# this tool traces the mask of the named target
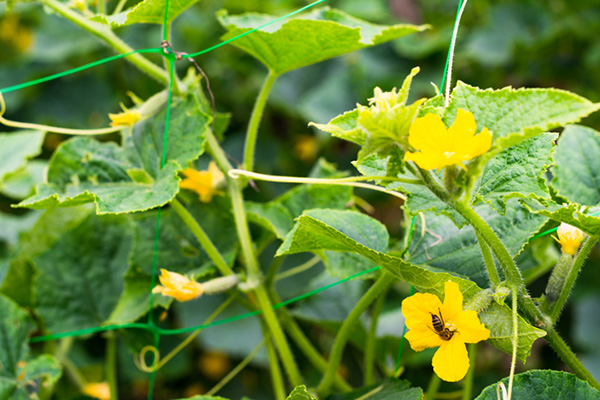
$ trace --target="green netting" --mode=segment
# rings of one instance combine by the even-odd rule
[[[160,54],[167,59],[169,66],[169,85],[163,147],[160,164],[163,168],[167,161],[166,156],[173,85],[174,79],[174,62],[179,59],[186,59],[207,53],[272,24],[297,14],[326,1],[322,0],[316,1],[285,15],[230,39],[195,53],[190,54],[173,51],[166,42],[167,34],[167,11],[169,7],[169,0],[165,6],[165,12],[162,35],[163,43],[160,47],[136,50],[125,54],[121,54],[109,57],[66,71],[31,81],[0,89],[1,94],[12,92],[70,75],[94,67],[139,53],[149,53]],[[34,337],[30,339],[30,343],[36,343],[69,337],[87,335],[95,333],[123,329],[143,329],[152,333],[154,338],[154,348],[158,349],[161,336],[183,334],[234,322],[262,314],[260,310],[250,312],[232,317],[195,326],[178,329],[163,329],[156,325],[153,319],[153,295],[150,299],[147,323],[114,324],[66,332]],[[333,283],[308,292],[301,295],[274,305],[273,309],[280,308],[302,300],[361,276],[380,269],[380,267],[374,267]],[[160,230],[161,208],[159,208],[157,214],[152,262],[152,276],[150,290],[155,286],[157,266],[158,247],[160,239]],[[446,83],[450,61],[453,56],[452,46],[450,46],[440,87]],[[460,16],[460,10],[463,4],[463,0],[459,0],[454,30],[451,43],[455,42]],[[148,399],[152,399],[154,390],[155,370],[150,373],[149,380]],[[401,340],[397,357],[395,371],[399,369],[404,342],[403,337],[407,327],[403,327],[403,335]],[[413,217],[408,233],[405,250],[410,246],[414,227],[415,217]],[[534,238],[552,233],[556,228],[535,235]],[[415,289],[411,287],[411,295]]]

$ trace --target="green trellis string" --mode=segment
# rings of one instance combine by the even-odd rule
[[[154,298],[150,295],[148,318],[146,323],[137,323],[115,324],[41,336],[31,338],[30,342],[35,343],[64,338],[120,329],[143,329],[153,333],[154,347],[158,348],[161,336],[182,334],[221,325],[256,316],[262,314],[259,310],[196,326],[178,329],[163,329],[156,325],[153,318]],[[149,53],[160,54],[166,58],[169,64],[169,85],[162,153],[160,165],[162,169],[167,162],[167,146],[174,74],[175,55],[162,47],[156,48],[141,49],[130,52],[109,57],[69,70],[34,80],[0,89],[0,93],[4,94],[60,78],[122,58],[138,53]],[[297,14],[326,1],[318,0],[308,5],[234,37],[198,52],[190,54],[182,54],[180,58],[190,58],[207,53],[272,24]],[[301,295],[274,305],[272,309],[277,309],[297,302],[348,281],[382,268],[377,266],[308,292]],[[152,261],[151,289],[155,286],[156,280],[158,249],[160,238],[160,223],[162,207],[158,207],[157,214]],[[163,29],[163,41],[167,38],[169,0],[166,0]],[[148,399],[152,399],[153,395],[155,375],[156,371],[151,371],[149,379]],[[448,72],[449,63],[453,52],[449,49],[443,74],[441,86],[443,88]],[[407,251],[411,243],[413,234],[415,218],[413,215],[405,249],[403,253]],[[404,343],[403,334],[400,342],[395,371],[399,368]],[[452,42],[456,37],[457,26],[463,0],[459,1]],[[537,234],[532,239],[546,235],[556,230],[556,228]],[[411,286],[411,295],[415,288]],[[405,325],[402,333],[406,333]]]

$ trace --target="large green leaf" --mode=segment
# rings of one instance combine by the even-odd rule
[[[506,210],[506,200],[512,197],[522,197],[532,195],[542,198],[550,198],[543,174],[548,166],[551,165],[554,146],[553,142],[558,135],[554,133],[545,133],[538,136],[522,142],[500,153],[490,160],[484,167],[483,174],[475,191],[473,203],[481,201],[490,203],[494,209],[503,214]]]
[[[196,98],[190,98],[172,106],[167,153],[167,163],[163,168],[159,168],[162,152],[165,119],[166,111],[161,112],[149,120],[140,122],[134,126],[133,130],[127,129],[123,130],[123,143],[121,147],[113,143],[102,143],[89,138],[75,138],[64,142],[54,154],[50,162],[48,172],[48,183],[39,185],[35,195],[19,203],[18,207],[41,208],[60,206],[71,206],[95,201],[97,214],[116,214],[143,211],[163,205],[170,201],[179,190],[177,171],[202,154],[204,145],[204,133],[208,129],[211,117],[200,109],[200,104]]]
[[[44,132],[38,131],[19,131],[11,133],[4,133],[0,134],[0,159],[2,162],[0,165],[0,183],[10,174],[15,172],[24,167],[25,167],[27,160],[40,154],[44,138]]]
[[[389,378],[382,382],[374,384],[345,393],[331,396],[329,400],[355,400],[359,399],[380,400],[396,399],[409,400],[419,400],[423,399],[423,392],[421,388],[410,388],[410,383],[405,380],[400,380],[393,378]]]
[[[591,400],[600,398],[600,392],[592,387],[586,382],[569,373],[561,371],[545,370],[533,370],[527,372],[515,375],[512,394],[515,399],[565,400]],[[485,388],[475,400],[497,400],[497,382]],[[506,377],[501,381],[507,389],[509,377]]]
[[[133,216],[134,232],[134,244],[129,260],[129,268],[125,276],[125,289],[109,319],[113,323],[133,322],[148,311],[151,292],[152,262],[154,251],[154,240],[156,229],[156,211]],[[212,263],[195,238],[177,215],[170,210],[162,210],[161,216],[157,258],[157,267],[184,274],[194,274],[196,278],[209,274],[214,274]],[[215,196],[210,203],[195,203],[187,206],[189,211],[198,221],[229,264],[233,264],[237,247],[235,223],[230,212],[230,200],[225,197]],[[173,299],[158,294],[154,298],[154,306],[167,307]]]
[[[423,227],[420,217],[416,219],[413,241],[411,246],[408,260],[412,263],[419,264],[427,264],[446,271],[457,273],[474,281],[481,287],[490,286],[477,238],[472,227],[468,226],[458,229],[449,218],[428,212],[424,214],[426,232],[422,237]],[[476,211],[492,228],[506,246],[510,254],[514,257],[521,252],[528,240],[540,229],[547,219],[542,216],[532,214],[515,199],[508,201],[506,215],[500,215],[487,204],[477,206]]]
[[[8,400],[24,400],[38,397],[41,379],[44,386],[52,386],[60,377],[62,372],[59,364],[52,355],[42,355],[32,360],[29,356],[28,336],[35,328],[33,321],[26,310],[20,308],[8,298],[0,295],[0,346],[0,398]]]
[[[573,202],[589,206],[594,206],[600,203],[600,133],[593,129],[577,125],[568,125],[562,133],[557,145],[555,157],[555,166],[551,169],[554,177],[551,183],[556,190],[558,194]]]
[[[397,277],[411,284],[419,291],[431,293],[443,299],[446,281],[452,281],[458,284],[465,300],[468,300],[482,290],[472,281],[425,265],[421,266],[414,265],[399,258],[372,249],[341,232],[346,226],[352,224],[351,218],[345,221],[341,218],[334,219],[332,224],[305,214],[297,218],[297,223],[284,242],[278,250],[277,255],[289,254],[301,252],[326,250],[356,252],[370,259]],[[504,327],[512,325],[512,311],[505,305],[495,305],[489,308],[490,318],[495,323],[490,325],[492,343],[501,350],[512,354],[512,344],[509,336],[505,335]],[[530,346],[536,338],[541,336],[545,333],[521,320],[520,333],[526,340],[518,349],[518,358],[524,361],[529,354]],[[488,310],[481,313],[483,319]]]
[[[6,196],[16,199],[23,199],[33,194],[36,185],[42,183],[44,180],[44,176],[47,165],[46,160],[33,160],[28,162],[26,166],[6,176],[4,180],[0,184],[0,192]]]
[[[143,0],[131,8],[120,13],[108,16],[102,15],[97,15],[91,19],[110,24],[113,28],[138,23],[164,24],[165,20],[165,11],[167,0]],[[167,18],[167,25],[171,22],[185,10],[199,1],[197,0],[169,0],[169,6]]]
[[[453,91],[450,102],[443,117],[445,123],[448,127],[454,121],[458,109],[462,108],[473,113],[478,127],[478,131],[486,127],[492,132],[494,138],[493,147],[498,151],[502,150],[550,129],[578,121],[582,118],[600,109],[600,104],[593,103],[586,99],[564,90],[531,88],[514,89],[507,87],[498,90],[488,89],[482,90],[459,81]]]
[[[418,26],[407,24],[401,24],[390,26],[375,25],[350,16],[336,9],[323,8],[290,20],[279,21],[234,41],[233,45],[247,52],[259,60],[274,73],[279,75],[283,73],[360,49],[387,42],[409,34],[427,29],[429,26]],[[227,40],[270,22],[277,17],[263,14],[251,13],[234,16],[229,16],[225,9],[216,14],[220,22],[228,31],[221,40]]]
[[[38,273],[34,283],[36,309],[50,332],[61,332],[97,326],[105,322],[115,306],[123,289],[123,280],[128,264],[127,260],[132,247],[133,233],[131,225],[125,216],[97,216],[92,214],[79,225],[73,229],[64,233],[50,248],[36,256],[34,260]]]

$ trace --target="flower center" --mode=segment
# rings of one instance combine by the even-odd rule
[[[443,155],[448,159],[452,157],[455,153],[456,152],[452,152],[446,151],[448,152],[444,152]]]

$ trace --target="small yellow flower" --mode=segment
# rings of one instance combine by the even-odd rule
[[[166,296],[172,297],[179,301],[183,302],[192,300],[202,295],[204,291],[203,286],[201,283],[193,281],[183,275],[163,269],[161,269],[161,275],[159,278],[160,282],[163,286],[158,285],[151,291],[154,293],[160,293]]]
[[[579,229],[575,227],[565,223],[561,223],[557,230],[558,237],[558,241],[562,247],[562,252],[569,255],[574,255],[578,249],[584,237],[584,233]]]
[[[379,87],[374,87],[374,97],[368,99],[370,108],[374,112],[379,113],[388,112],[392,110],[396,105],[401,104],[403,105],[404,103],[401,99],[400,93],[398,93],[396,88],[393,88],[392,91],[387,92],[383,92]]]
[[[110,400],[110,391],[109,386],[107,382],[102,382],[98,383],[89,383],[85,385],[82,391],[85,395],[101,400]]]
[[[134,125],[138,121],[139,121],[141,117],[141,113],[137,110],[129,110],[125,109],[123,113],[113,114],[109,113],[108,115],[111,120],[111,126],[130,126]]]
[[[182,171],[186,178],[182,180],[179,184],[180,187],[193,191],[199,194],[200,201],[206,203],[210,202],[215,194],[219,192],[218,188],[224,180],[224,176],[215,163],[211,160],[207,171],[197,171],[189,168]]]
[[[469,369],[469,360],[465,343],[475,343],[488,339],[490,331],[481,324],[476,312],[471,310],[463,311],[463,297],[457,284],[448,280],[445,284],[445,295],[443,304],[436,295],[425,293],[418,293],[402,301],[402,312],[405,318],[405,325],[409,330],[405,335],[413,350],[421,351],[427,348],[439,347],[432,360],[434,371],[443,381],[454,382],[463,379]]]
[[[463,168],[462,162],[469,160],[488,151],[491,147],[492,135],[485,126],[480,133],[475,136],[477,126],[473,114],[459,108],[454,122],[448,130],[438,115],[431,113],[416,119],[410,127],[408,140],[410,145],[420,151],[415,153],[407,152],[404,160],[415,162],[420,168],[431,170],[457,164]]]

